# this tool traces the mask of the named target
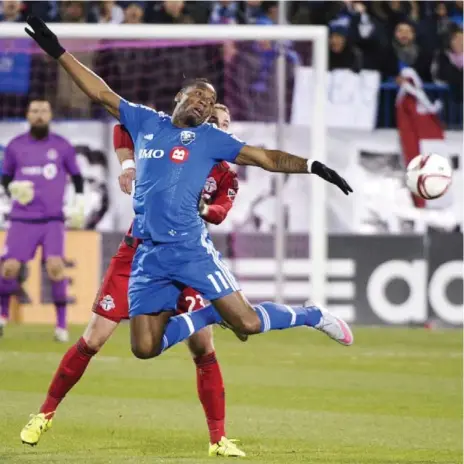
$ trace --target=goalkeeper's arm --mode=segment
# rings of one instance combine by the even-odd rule
[[[119,119],[119,106],[121,98],[98,76],[80,62],[63,48],[56,36],[41,19],[35,16],[28,16],[27,23],[33,30],[25,29],[29,36],[31,36],[46,53],[58,60],[60,64],[67,72],[74,81],[87,96],[94,101],[102,105],[114,116]]]

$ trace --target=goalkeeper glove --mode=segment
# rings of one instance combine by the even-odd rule
[[[13,181],[8,185],[8,189],[11,195],[12,199],[24,206],[29,204],[33,200],[34,196],[34,184],[30,181],[25,180],[21,181]]]
[[[335,185],[341,189],[345,195],[349,195],[353,191],[349,184],[335,171],[329,168],[321,162],[308,160],[308,170],[312,173],[317,175],[326,181]]]
[[[81,229],[84,227],[85,223],[84,197],[82,193],[75,195],[75,199],[73,207],[69,219],[68,223],[69,227],[76,229]]]
[[[33,38],[42,50],[55,59],[57,59],[66,51],[59,42],[57,37],[39,17],[32,15],[27,17],[27,23],[32,29],[32,31],[27,28],[25,28],[26,33],[32,38]]]

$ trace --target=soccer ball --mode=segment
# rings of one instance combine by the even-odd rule
[[[429,200],[438,198],[444,195],[450,186],[452,179],[452,168],[448,160],[443,156],[436,154],[430,154],[428,155],[420,155],[411,160],[407,167],[406,174],[406,184],[410,191],[417,196]]]

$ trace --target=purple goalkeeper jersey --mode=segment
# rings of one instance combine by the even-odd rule
[[[34,184],[34,198],[30,204],[23,206],[14,200],[10,216],[11,220],[29,221],[34,222],[55,219],[64,220],[63,210],[65,189],[68,175],[75,175],[80,173],[77,163],[75,150],[71,144],[61,136],[50,133],[45,139],[39,140],[34,139],[28,132],[13,139],[8,145],[5,150],[3,168],[3,174],[12,176],[14,180],[28,180]]]

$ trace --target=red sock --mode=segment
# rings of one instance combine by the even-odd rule
[[[46,399],[39,412],[46,414],[50,418],[53,416],[58,406],[70,389],[79,381],[91,359],[97,352],[88,347],[82,336],[66,353],[62,359],[59,366],[49,387]]]
[[[210,443],[217,443],[225,434],[225,394],[222,374],[214,352],[207,355],[199,357],[194,360],[196,365],[197,377],[197,388],[199,397],[204,409],[210,436]]]

